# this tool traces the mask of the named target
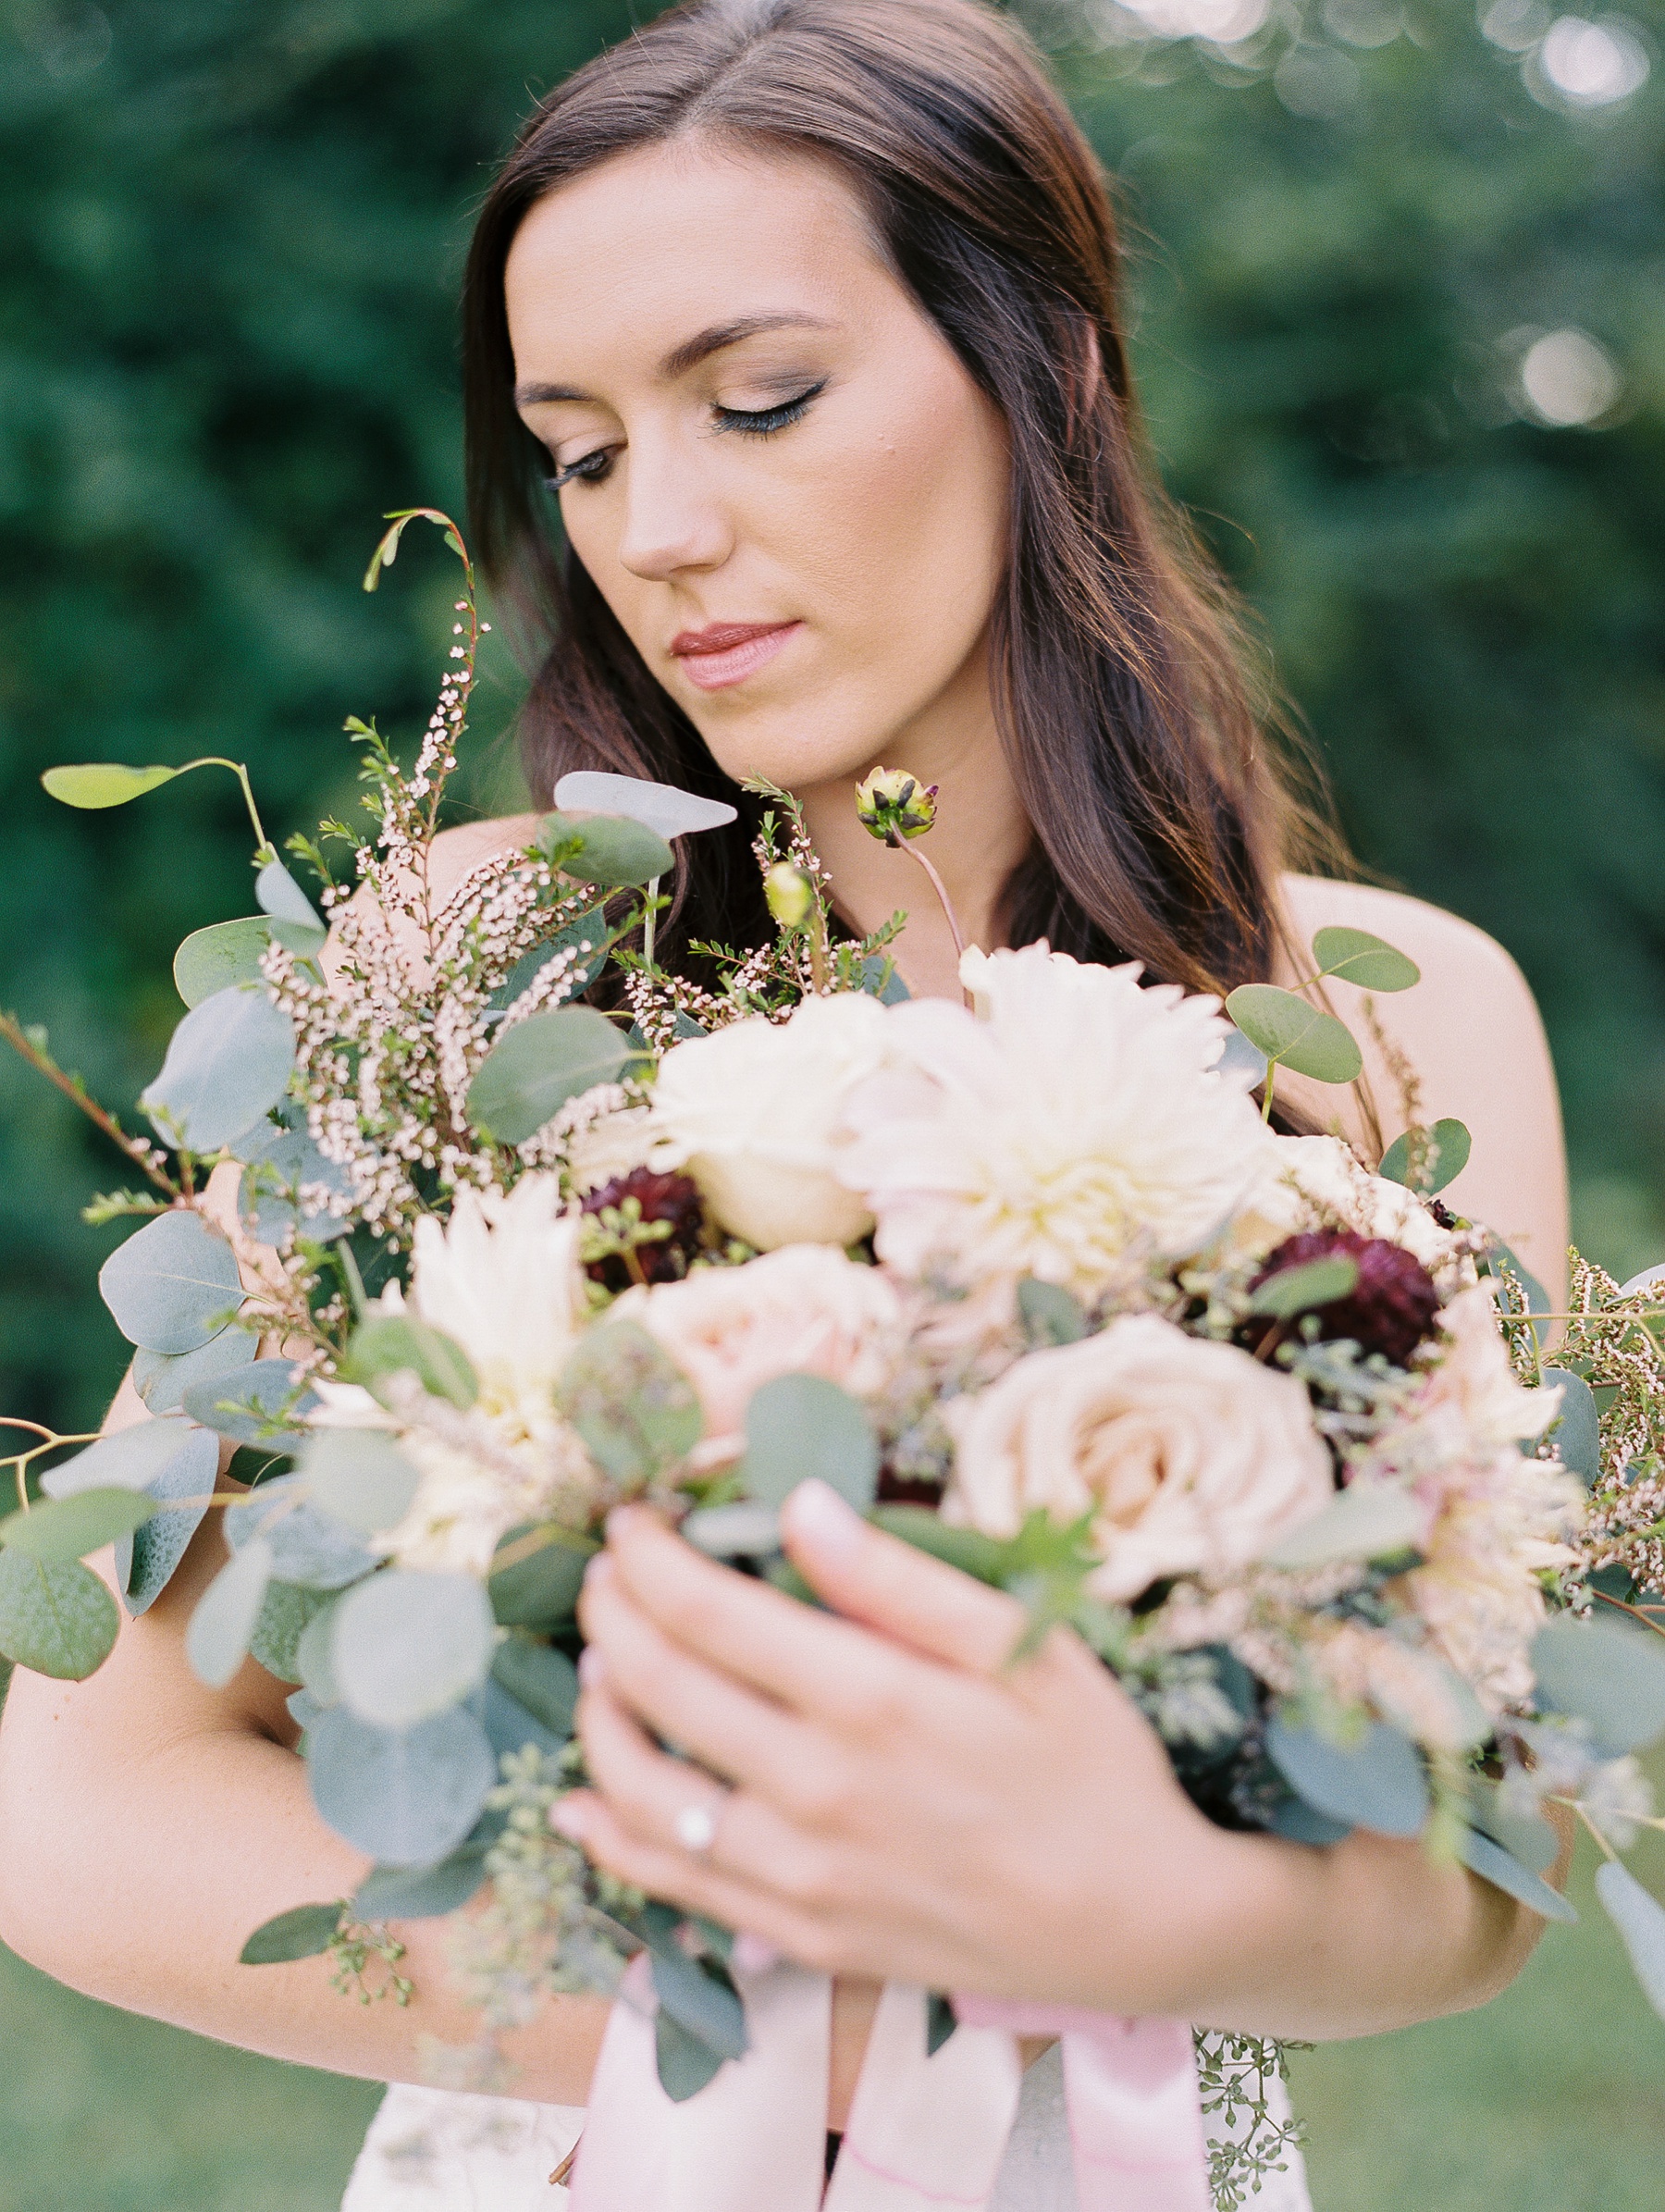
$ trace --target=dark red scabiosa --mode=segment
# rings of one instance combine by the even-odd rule
[[[627,1221],[634,1212],[643,1224],[669,1223],[669,1233],[636,1244],[629,1257],[620,1251],[591,1261],[586,1270],[592,1279],[617,1293],[641,1279],[652,1283],[679,1279],[703,1243],[704,1205],[697,1184],[688,1176],[674,1172],[660,1174],[640,1167],[600,1186],[583,1199],[583,1212],[598,1217],[615,1210]],[[632,1269],[632,1257],[640,1274]]]
[[[1427,1270],[1412,1254],[1395,1242],[1338,1229],[1306,1232],[1288,1239],[1272,1253],[1251,1288],[1257,1291],[1278,1273],[1342,1254],[1353,1259],[1359,1271],[1355,1287],[1347,1296],[1313,1310],[1321,1341],[1353,1339],[1364,1353],[1378,1353],[1396,1366],[1407,1366],[1417,1346],[1433,1333],[1440,1307],[1440,1297]],[[1274,1325],[1258,1319],[1251,1324],[1256,1349]],[[1281,1324],[1285,1335],[1295,1336],[1300,1324]]]

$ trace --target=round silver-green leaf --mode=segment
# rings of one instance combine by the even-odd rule
[[[198,1153],[213,1153],[243,1134],[283,1097],[294,1062],[296,1035],[291,1019],[258,987],[237,986],[220,991],[191,1009],[175,1031],[161,1071],[139,1101],[161,1134]]]
[[[245,1501],[224,1511],[227,1541],[235,1551],[258,1539],[271,1555],[272,1572],[282,1580],[315,1589],[339,1589],[367,1575],[376,1563],[356,1534],[314,1509],[307,1501],[304,1482],[298,1475],[290,1474],[260,1485]]]
[[[1422,1762],[1413,1746],[1401,1733],[1383,1723],[1371,1723],[1354,1744],[1342,1745],[1309,1728],[1294,1725],[1275,1714],[1267,1724],[1266,1747],[1270,1759],[1305,1803],[1334,1819],[1400,1837],[1418,1835],[1425,1825],[1430,1801]]]
[[[1465,1124],[1454,1118],[1443,1118],[1424,1132],[1423,1176],[1416,1186],[1424,1195],[1434,1195],[1447,1187],[1466,1168],[1472,1150],[1472,1136]],[[1406,1131],[1394,1141],[1383,1155],[1376,1173],[1382,1178],[1404,1185],[1410,1184],[1412,1169],[1412,1132]]]
[[[52,1499],[67,1499],[83,1491],[117,1488],[137,1491],[150,1490],[178,1461],[186,1460],[200,1467],[202,1445],[207,1443],[210,1488],[217,1455],[212,1442],[190,1423],[181,1418],[150,1419],[116,1430],[46,1473],[41,1489]]]
[[[489,1672],[498,1637],[491,1609],[481,1583],[466,1574],[393,1569],[369,1578],[345,1597],[335,1611],[330,1643],[330,1665],[341,1699],[360,1719],[383,1728],[405,1728],[455,1705],[479,1687]]]
[[[1599,1619],[1583,1622],[1564,1615],[1548,1624],[1534,1638],[1530,1656],[1541,1698],[1557,1710],[1587,1722],[1596,1749],[1607,1757],[1616,1757],[1646,1747],[1665,1733],[1665,1650],[1649,1631]]]
[[[299,1383],[294,1363],[279,1359],[256,1359],[208,1380],[197,1383],[184,1393],[183,1409],[191,1419],[237,1443],[287,1453],[299,1450],[306,1432],[297,1425],[318,1403],[316,1393]]]
[[[272,1548],[264,1539],[254,1538],[233,1554],[198,1600],[186,1631],[186,1652],[193,1672],[209,1688],[222,1688],[233,1678],[246,1656],[272,1571]]]
[[[391,1436],[376,1429],[315,1429],[308,1439],[298,1469],[318,1511],[355,1530],[371,1534],[395,1526],[409,1510],[420,1480],[419,1471]]]
[[[1349,927],[1332,926],[1318,930],[1313,941],[1313,951],[1321,973],[1373,992],[1393,993],[1412,987],[1421,980],[1420,968],[1405,955],[1371,933]]]
[[[155,1217],[117,1247],[105,1263],[98,1279],[101,1294],[125,1337],[139,1347],[173,1355],[196,1350],[220,1332],[245,1297],[232,1246],[194,1212],[177,1208]]]
[[[172,963],[176,988],[188,1008],[193,1008],[224,989],[262,983],[260,960],[271,940],[271,925],[266,916],[250,916],[209,925],[190,934],[178,947]]]
[[[867,1412],[855,1398],[824,1378],[801,1372],[776,1377],[753,1394],[746,1415],[746,1453],[739,1472],[748,1498],[758,1503],[779,1507],[801,1480],[819,1479],[835,1489],[861,1512],[873,1501],[880,1462],[879,1445]]]
[[[45,1500],[0,1520],[0,1544],[46,1564],[61,1564],[80,1559],[130,1533],[156,1511],[154,1503],[145,1493],[124,1487],[84,1489],[59,1501]]]
[[[173,1355],[142,1350],[137,1352],[130,1369],[135,1390],[154,1415],[166,1415],[180,1411],[185,1392],[201,1383],[213,1381],[257,1358],[260,1333],[235,1325],[226,1328],[194,1352]]]
[[[674,786],[604,772],[574,771],[561,777],[553,793],[556,807],[632,819],[666,839],[723,826],[738,819],[734,805],[705,798]]]
[[[481,1723],[465,1708],[452,1708],[406,1729],[380,1727],[364,1721],[342,1705],[319,1713],[307,1733],[308,1769],[314,1801],[321,1816],[339,1835],[384,1866],[424,1866],[444,1860],[467,1837],[498,1775],[497,1762]]]
[[[615,1025],[592,1008],[565,1007],[531,1016],[503,1035],[486,1056],[473,1080],[467,1096],[467,1117],[475,1130],[500,1143],[516,1146],[536,1134],[570,1099],[601,1083],[615,1081],[634,1057]]]
[[[103,1581],[80,1563],[50,1563],[31,1557],[9,1545],[0,1550],[0,1657],[56,1679],[80,1680],[93,1673],[114,1647],[120,1622],[116,1603]]]
[[[1342,1085],[1356,1080],[1363,1065],[1357,1043],[1342,1022],[1296,995],[1270,984],[1247,984],[1230,993],[1225,1008],[1237,1026],[1270,1060],[1319,1081]]]

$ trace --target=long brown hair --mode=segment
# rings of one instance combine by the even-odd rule
[[[896,272],[1005,419],[1010,445],[1009,545],[992,628],[996,713],[1034,844],[1005,892],[1004,919],[1013,944],[1042,937],[1085,959],[1141,958],[1153,978],[1220,989],[1269,974],[1277,930],[1275,882],[1304,818],[1265,750],[1248,656],[1230,599],[1156,483],[1131,387],[1120,316],[1121,254],[1112,206],[1092,151],[1018,28],[975,0],[687,0],[576,72],[535,110],[485,201],[474,236],[463,296],[471,523],[486,572],[517,609],[542,650],[522,726],[524,761],[539,799],[573,767],[640,774],[736,801],[743,812],[733,834],[681,841],[675,924],[681,936],[757,943],[769,927],[747,849],[749,810],[625,636],[582,563],[560,544],[541,483],[549,460],[515,414],[503,268],[520,221],[545,192],[616,154],[684,133],[809,154],[835,164],[862,195]]]

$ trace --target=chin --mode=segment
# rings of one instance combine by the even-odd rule
[[[805,731],[808,715],[778,709],[710,726],[711,717],[690,717],[721,772],[737,784],[758,778],[796,792],[843,781],[857,784],[877,758],[871,738],[852,732],[847,738]]]

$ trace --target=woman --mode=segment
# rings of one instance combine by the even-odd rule
[[[1453,1193],[1553,1279],[1565,1237],[1554,1081],[1531,1000],[1507,956],[1466,925],[1391,893],[1292,873],[1300,822],[1263,747],[1223,599],[1151,483],[1128,380],[1113,218],[1088,150],[1019,37],[973,0],[709,0],[666,16],[558,90],[533,118],[482,210],[467,281],[467,365],[475,534],[487,567],[544,652],[524,723],[535,793],[578,765],[644,774],[737,799],[739,779],[762,774],[798,792],[853,930],[912,906],[897,958],[915,994],[958,991],[949,931],[904,861],[859,830],[851,786],[880,761],[941,785],[932,850],[968,935],[987,946],[1034,939],[1207,990],[1297,969],[1296,946],[1331,921],[1378,929],[1424,970],[1368,1059],[1379,1099],[1395,1098],[1397,1053],[1421,1074],[1426,1109],[1470,1122],[1475,1158]],[[1483,2001],[1518,1971],[1538,1923],[1494,1889],[1407,1845],[1360,1833],[1327,1851],[1214,1830],[1178,1792],[1154,1738],[1099,1666],[1065,1637],[1011,1677],[1009,1602],[894,1544],[809,1493],[790,1527],[793,1555],[841,1619],[813,1613],[700,1559],[643,1516],[625,1515],[584,1601],[594,1652],[580,1714],[597,1790],[572,1805],[572,1824],[607,1865],[839,1976],[828,2110],[834,2130],[846,2110],[881,1976],[1307,2038],[1367,2033]],[[349,1893],[364,1870],[312,1812],[280,1687],[252,1663],[219,1695],[193,1682],[179,1638],[218,1541],[206,1532],[166,1596],[85,1686],[18,1678],[0,1744],[0,1934],[27,1958],[94,1994],[267,2052],[399,2082],[421,2078],[421,2039],[470,2040],[435,1922],[402,1929],[419,1994],[408,2010],[341,2005],[314,1962],[243,1973],[232,1963],[247,1928],[300,1899]],[[517,2095],[560,2111],[394,2092],[349,2205],[550,2204],[546,2174],[575,2136],[606,2007],[570,1997],[511,2040]],[[683,943],[764,929],[744,818],[731,836],[688,840],[672,929]],[[1071,2201],[1040,2065],[996,2204],[1054,2212]],[[1293,1108],[1374,1143],[1358,1103],[1292,1084]],[[497,822],[450,834],[443,861],[457,872],[524,826]],[[733,1791],[660,1753],[656,1736],[687,1745]],[[568,551],[558,557],[540,479],[553,486]],[[1304,2204],[1298,2175],[1261,2203]]]

